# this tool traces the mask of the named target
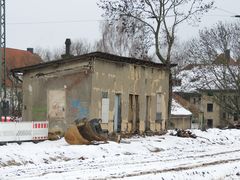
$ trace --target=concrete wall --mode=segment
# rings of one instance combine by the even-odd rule
[[[168,73],[161,69],[141,66],[137,65],[122,63],[121,62],[117,63],[116,62],[112,63],[105,61],[101,61],[95,60],[94,66],[94,70],[92,82],[92,91],[91,108],[90,118],[101,117],[102,103],[102,93],[107,91],[109,100],[109,118],[108,123],[102,124],[102,127],[109,130],[111,132],[113,131],[115,104],[115,95],[120,93],[121,99],[121,131],[130,132],[134,130],[138,130],[141,132],[145,131],[146,127],[146,120],[148,120],[151,131],[158,131],[165,128],[165,123],[168,118],[167,112],[169,93]],[[137,127],[139,129],[134,129],[135,124],[129,120],[130,113],[129,110],[129,96],[130,94],[134,96],[138,95],[139,109],[139,123]],[[156,118],[157,101],[156,97],[157,93],[161,93],[161,102],[162,122],[155,122]],[[150,96],[149,109],[149,114],[146,119],[146,96]]]
[[[38,69],[24,74],[23,85],[23,117],[24,121],[29,121],[48,120],[50,125],[50,130],[65,130],[68,125],[73,122],[73,120],[84,117],[88,117],[89,113],[89,108],[91,96],[91,75],[92,73],[90,69],[89,63],[92,63],[87,61],[82,63],[76,62],[72,63],[68,63],[63,66],[54,66],[42,69]]]
[[[95,59],[96,60],[76,61],[58,65],[57,63],[48,67],[40,68],[26,72],[23,81],[23,117],[24,121],[29,121],[48,120],[50,125],[50,131],[64,130],[76,119],[80,119],[84,117],[90,118],[102,118],[102,97],[107,95],[109,101],[107,113],[108,118],[106,122],[101,125],[110,132],[114,132],[114,118],[119,117],[121,120],[121,127],[120,131],[131,132],[136,130],[142,132],[146,130],[159,131],[166,128],[165,126],[168,115],[167,111],[169,94],[169,73],[161,68],[148,67],[118,62],[112,62]],[[120,112],[116,115],[116,103],[115,99],[117,94],[121,97]],[[161,121],[156,121],[156,116],[157,108],[161,115]],[[157,93],[161,97],[157,107]],[[131,101],[129,97],[132,97],[133,103]],[[147,106],[147,96],[149,100]]]

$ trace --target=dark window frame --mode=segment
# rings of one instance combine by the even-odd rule
[[[207,106],[207,112],[213,112],[213,103],[208,103]]]

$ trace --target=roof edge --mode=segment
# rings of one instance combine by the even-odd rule
[[[67,62],[78,60],[82,60],[84,58],[100,58],[108,60],[114,62],[131,63],[129,64],[144,65],[154,67],[165,67],[166,69],[166,65],[165,64],[157,63],[140,59],[130,57],[126,57],[103,52],[95,51],[97,52],[93,52],[77,56],[68,57],[63,59],[59,59],[51,61],[38,64],[21,68],[16,68],[11,70],[11,72],[20,72],[41,68],[55,64],[63,64]],[[177,64],[172,64],[171,63],[170,68],[177,66]]]

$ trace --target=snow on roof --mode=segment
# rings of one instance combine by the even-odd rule
[[[174,115],[192,115],[192,113],[183,107],[179,104],[173,99],[172,102],[171,114]]]
[[[232,73],[234,73],[236,77],[238,73],[239,75],[240,69],[238,66],[233,66],[225,67],[221,65],[216,65],[212,66],[195,66],[194,68],[181,71],[177,76],[176,78],[181,80],[181,86],[177,86],[173,87],[173,91],[176,92],[196,92],[200,89],[205,90],[209,89],[213,90],[222,89],[232,89],[234,85],[232,83],[234,82]],[[227,84],[221,84],[219,80],[219,79],[223,79],[223,76],[225,76]]]

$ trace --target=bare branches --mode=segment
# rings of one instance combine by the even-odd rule
[[[178,24],[179,24],[194,17],[200,18],[200,15],[208,11],[213,7],[213,2],[208,0],[208,3],[204,3],[203,0],[191,0],[193,1],[185,0],[126,0],[100,0],[99,7],[103,9],[105,12],[104,16],[113,23],[120,20],[124,20],[125,31],[129,33],[135,33],[133,31],[139,22],[147,28],[151,30],[146,37],[154,38],[154,42],[156,54],[161,62],[169,65],[172,48],[175,38],[175,32]],[[160,41],[165,41],[167,45],[167,54],[165,57],[162,51],[163,47],[162,48]],[[136,22],[132,23],[134,19]]]
[[[43,60],[44,61],[49,61],[54,60],[61,59],[61,55],[65,54],[65,51],[63,45],[62,47],[56,48],[51,50],[47,48],[46,48],[39,47],[35,48],[36,55],[37,53]],[[92,45],[85,40],[81,39],[77,40],[74,40],[71,45],[70,54],[75,55],[75,56],[78,55],[84,54],[89,52],[92,51],[93,48]]]
[[[124,29],[128,33],[132,35],[136,34],[136,30],[140,30],[139,25],[140,24],[144,26],[141,26],[149,30],[147,32],[143,38],[152,40],[155,48],[155,52],[160,62],[166,65],[169,71],[169,90],[168,113],[170,118],[171,106],[172,81],[171,70],[171,59],[172,49],[175,39],[175,32],[178,25],[184,21],[191,18],[193,16],[199,17],[199,12],[203,13],[207,11],[212,8],[213,4],[212,2],[208,3],[203,3],[203,0],[100,0],[99,7],[103,9],[105,12],[104,16],[114,24],[116,21],[123,20]],[[164,54],[164,49],[167,48],[167,54]],[[175,18],[172,21],[171,17]],[[188,6],[189,6],[190,4],[190,10]]]
[[[226,113],[232,114],[237,113],[237,116],[240,117],[240,61],[238,60],[240,47],[238,42],[240,38],[239,27],[239,23],[226,23],[218,22],[214,27],[202,30],[199,34],[199,38],[193,40],[189,43],[189,47],[186,51],[188,52],[188,57],[192,60],[196,61],[196,65],[197,64],[202,67],[199,72],[199,76],[204,78],[204,81],[206,85],[205,89],[209,91],[217,91],[214,95],[215,101],[223,108]],[[223,96],[227,96],[227,100],[223,100]],[[229,56],[232,54],[234,56]]]
[[[105,22],[101,24],[102,33],[102,37],[97,43],[97,50],[100,51],[116,54],[122,56],[126,56],[144,59],[148,59],[147,54],[150,44],[147,40],[149,39],[144,37],[146,32],[147,34],[147,29],[143,28],[145,27],[140,28],[140,24],[138,24],[140,29],[135,33],[131,36],[127,33],[125,32],[123,23],[122,21],[118,21],[118,23],[112,24],[108,23],[110,22]]]

